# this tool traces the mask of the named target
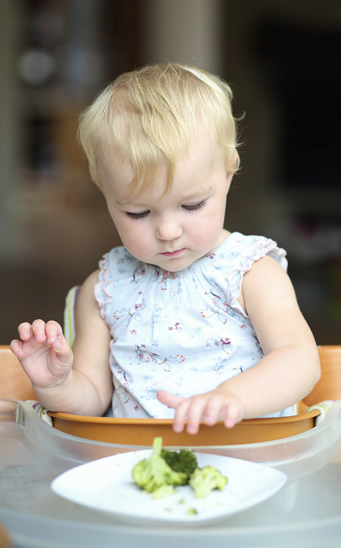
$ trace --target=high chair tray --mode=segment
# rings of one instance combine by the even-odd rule
[[[212,426],[201,425],[199,431],[196,435],[191,435],[186,432],[175,433],[172,428],[173,421],[169,419],[132,419],[82,416],[63,413],[47,413],[52,417],[54,428],[64,433],[94,441],[123,444],[136,444],[142,446],[151,446],[154,438],[160,435],[163,439],[163,444],[169,446],[216,446],[250,444],[282,439],[297,435],[308,431],[314,427],[316,418],[321,412],[315,409],[309,412],[288,417],[252,419],[244,420],[231,429],[227,429],[222,422]]]
[[[32,548],[39,546],[44,548],[101,547],[140,548],[185,546],[225,548],[230,545],[251,548],[262,546],[288,548],[295,546],[302,548],[341,546],[341,517],[340,513],[341,455],[335,454],[340,444],[341,430],[341,402],[335,402],[324,420],[307,432],[281,440],[241,445],[200,447],[196,451],[229,456],[269,464],[288,474],[288,484],[269,500],[212,526],[182,527],[154,527],[121,522],[112,516],[89,509],[59,497],[50,488],[51,482],[62,473],[78,465],[108,456],[141,449],[138,445],[123,445],[92,441],[62,433],[44,422],[29,404],[16,400],[0,399],[0,522],[9,532],[14,546]]]

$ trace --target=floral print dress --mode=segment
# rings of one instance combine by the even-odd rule
[[[166,407],[157,400],[156,394],[159,388],[183,397],[199,394],[213,389],[222,382],[254,366],[263,356],[263,352],[249,318],[237,300],[241,291],[243,276],[252,267],[253,263],[266,255],[271,255],[286,271],[287,265],[286,252],[270,239],[259,236],[245,236],[236,232],[230,235],[215,251],[203,257],[184,270],[177,272],[168,272],[157,266],[142,263],[131,255],[125,247],[114,248],[101,259],[99,280],[95,288],[95,295],[100,307],[101,314],[111,331],[110,354],[110,367],[113,375],[114,389],[112,406],[114,417],[145,418],[173,418],[174,410]],[[292,407],[270,416],[293,415]]]

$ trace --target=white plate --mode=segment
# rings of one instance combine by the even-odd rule
[[[220,519],[260,503],[274,494],[285,484],[287,477],[284,473],[268,466],[234,458],[201,453],[195,453],[199,466],[212,465],[228,478],[228,482],[223,491],[215,490],[203,499],[197,499],[192,488],[188,486],[175,487],[176,494],[157,500],[153,499],[151,494],[143,491],[132,480],[132,469],[137,462],[151,455],[151,450],[125,453],[100,459],[74,468],[62,474],[52,482],[51,487],[55,493],[71,501],[96,510],[107,512],[120,519],[126,521],[155,523],[159,524],[172,522],[188,524]],[[187,513],[193,509],[197,513]]]

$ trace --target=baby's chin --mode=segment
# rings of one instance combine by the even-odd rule
[[[193,264],[202,258],[206,256],[206,254],[191,260],[187,259],[188,260],[182,259],[175,259],[151,262],[149,263],[163,270],[171,273],[175,273],[180,272],[187,269]]]

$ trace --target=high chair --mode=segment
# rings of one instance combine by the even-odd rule
[[[53,427],[62,432],[83,438],[101,442],[127,444],[152,445],[154,437],[162,435],[165,445],[172,446],[187,445],[191,446],[248,444],[280,439],[296,435],[309,430],[315,426],[315,419],[320,415],[320,411],[316,409],[306,412],[309,407],[324,401],[341,399],[341,345],[323,346],[318,347],[321,363],[321,378],[309,395],[298,403],[298,414],[291,417],[253,419],[243,421],[231,429],[226,429],[221,422],[212,427],[202,425],[197,436],[191,436],[185,432],[175,434],[172,429],[172,420],[164,419],[125,419],[101,417],[88,417],[59,413],[48,413],[53,419]],[[8,346],[0,346],[0,398],[6,398],[22,400],[38,399],[17,358],[13,355]]]
[[[37,397],[32,387],[32,385],[21,366],[19,361],[10,350],[9,346],[0,346],[0,398],[5,398],[16,399],[25,401],[30,399],[37,400]]]

